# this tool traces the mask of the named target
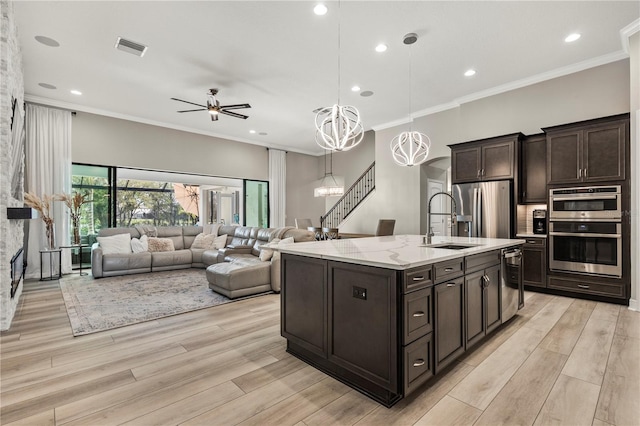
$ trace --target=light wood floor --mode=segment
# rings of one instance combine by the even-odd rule
[[[269,295],[96,334],[73,338],[58,283],[27,282],[11,329],[1,335],[0,425],[27,425],[230,425],[234,424],[277,425],[415,425],[495,425],[499,424],[636,425],[640,422],[640,314],[620,306],[528,293],[526,306],[518,316],[435,381],[389,410],[286,353],[284,340],[279,334],[279,295]]]

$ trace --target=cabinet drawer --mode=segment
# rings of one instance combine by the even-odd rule
[[[404,395],[405,397],[433,376],[433,332],[417,340],[404,348]]]
[[[462,276],[464,273],[464,259],[458,259],[437,263],[434,266],[434,282],[439,283]]]
[[[526,241],[525,246],[534,247],[545,247],[546,245],[546,239],[544,238],[533,238],[529,237],[524,241]]]
[[[579,280],[581,281],[576,281],[567,279],[552,277],[548,277],[548,288],[552,288],[561,290],[577,292],[608,297],[622,298],[626,297],[625,285],[623,284],[597,283]]]
[[[491,252],[482,253],[465,257],[465,269],[466,273],[472,272],[481,269],[501,263],[500,262],[500,250],[489,251]]]
[[[404,296],[404,344],[407,344],[426,334],[431,332],[433,328],[432,301],[432,288],[431,287],[413,292]]]
[[[416,290],[428,286],[433,285],[433,274],[432,265],[427,265],[411,269],[404,272],[403,287],[403,292],[406,293],[410,291]]]

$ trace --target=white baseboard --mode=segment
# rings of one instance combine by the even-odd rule
[[[629,302],[629,310],[638,311],[640,311],[640,306],[637,299],[630,299]]]

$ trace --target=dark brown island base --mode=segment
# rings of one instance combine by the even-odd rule
[[[286,338],[288,352],[386,406],[390,407],[417,389],[425,391],[429,388],[422,385],[507,320],[523,305],[521,273],[517,264],[513,268],[506,260],[525,240],[442,237],[427,246],[419,235],[397,235],[393,236],[292,244],[282,248],[281,335]]]

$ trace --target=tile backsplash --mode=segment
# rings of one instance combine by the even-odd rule
[[[547,210],[547,204],[529,204],[525,205],[519,204],[516,211],[517,217],[517,226],[516,230],[517,234],[533,234],[533,210]]]

